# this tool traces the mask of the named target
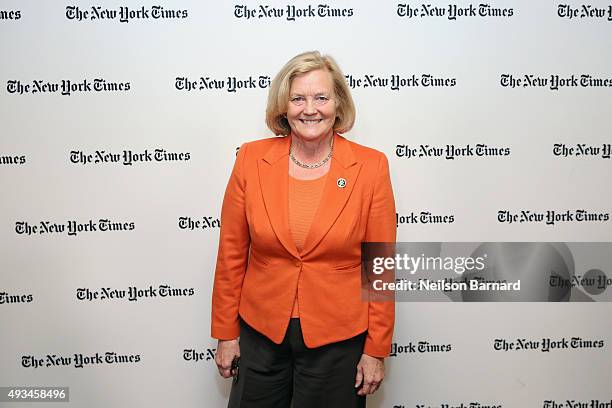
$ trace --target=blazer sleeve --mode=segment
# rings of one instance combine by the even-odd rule
[[[221,214],[221,227],[212,298],[211,337],[223,340],[236,339],[239,335],[239,325],[238,312],[243,281],[246,269],[250,244],[250,237],[245,208],[245,190],[246,184],[244,172],[247,144],[243,144],[239,150],[224,196]]]
[[[388,161],[385,155],[381,153],[377,173],[372,200],[369,212],[365,238],[366,242],[383,242],[396,243],[396,215],[395,204],[389,171]],[[368,329],[363,353],[377,357],[387,357],[390,352],[394,327],[395,311],[394,295],[384,300],[369,300]]]

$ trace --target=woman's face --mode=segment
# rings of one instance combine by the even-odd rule
[[[322,69],[318,69],[296,77],[291,83],[287,113],[287,118],[293,135],[307,141],[314,141],[323,138],[331,133],[336,117],[336,104],[333,91],[333,81],[330,73]]]

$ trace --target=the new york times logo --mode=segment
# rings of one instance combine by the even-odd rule
[[[86,20],[93,21],[118,21],[123,23],[127,23],[133,20],[179,20],[188,18],[188,9],[170,9],[157,5],[147,8],[144,6],[135,9],[126,6],[122,6],[117,8],[104,8],[100,6],[93,6],[89,8],[81,8],[77,6],[67,6],[65,15],[68,20],[82,21]]]
[[[154,288],[151,284],[148,288],[140,288],[136,286],[131,286],[126,289],[118,289],[110,287],[103,287],[98,290],[87,288],[77,288],[76,295],[77,300],[85,300],[89,301],[104,300],[127,300],[133,302],[143,299],[183,297],[187,297],[194,296],[195,290],[193,287],[189,288],[176,288],[166,284],[162,284]]]
[[[538,340],[533,340],[525,338],[518,338],[514,340],[499,338],[494,340],[493,345],[493,350],[506,352],[517,351],[526,351],[535,350],[543,352],[549,352],[557,350],[584,349],[593,349],[604,348],[605,344],[603,339],[594,340],[592,339],[585,339],[581,337],[575,337],[567,338],[563,337],[559,339],[545,338]]]
[[[422,144],[413,146],[400,144],[397,144],[395,151],[397,157],[401,157],[409,159],[420,158],[443,158],[447,160],[451,160],[474,157],[501,157],[510,156],[511,151],[510,147],[502,146],[491,146],[483,143],[479,143],[474,145],[470,144],[464,145],[459,145],[449,144],[438,146],[426,144]]]
[[[183,359],[186,361],[198,362],[201,361],[209,361],[214,360],[216,352],[216,348],[208,348],[203,352],[196,351],[195,349],[183,349]]]
[[[452,351],[452,344],[436,344],[426,341],[420,341],[415,343],[411,342],[407,344],[403,344],[393,343],[391,345],[390,357],[396,357],[401,354],[435,353],[442,352],[448,352]]]
[[[500,85],[505,88],[546,88],[553,91],[557,91],[563,88],[582,88],[603,87],[605,88],[612,87],[612,78],[601,78],[595,77],[589,74],[572,74],[568,76],[563,76],[556,74],[552,74],[548,76],[541,76],[533,74],[516,75],[510,74],[502,74],[500,77]]]
[[[33,301],[33,294],[10,294],[6,292],[2,291],[0,294],[0,305],[5,304],[28,303]]]
[[[122,164],[128,166],[141,163],[162,162],[184,162],[191,159],[191,152],[172,152],[162,148],[152,150],[146,149],[144,151],[124,150],[120,153],[110,152],[103,150],[97,150],[92,153],[87,153],[80,150],[71,150],[69,158],[71,163],[84,165],[93,164]]]
[[[131,364],[140,362],[141,358],[140,354],[130,355],[126,355],[108,351],[103,353],[96,353],[92,355],[88,355],[80,353],[76,353],[73,355],[66,356],[54,354],[48,354],[44,356],[23,355],[21,359],[21,364],[23,368],[33,368],[35,369],[43,367],[67,367],[72,366],[75,368],[82,368],[86,366],[103,365],[109,365],[113,366]]]
[[[193,79],[188,77],[175,77],[175,88],[180,91],[208,91],[223,90],[232,93],[242,90],[253,89],[265,89],[269,87],[271,83],[270,75],[251,75],[250,76],[241,78],[234,76],[230,76],[223,78],[212,78],[208,76],[202,76],[197,79]]]
[[[184,230],[209,229],[220,228],[221,223],[219,218],[215,218],[211,216],[204,216],[198,219],[194,219],[191,217],[179,217],[178,221],[178,225],[179,229]]]
[[[250,7],[246,5],[234,5],[234,17],[240,19],[246,20],[253,19],[284,19],[288,21],[296,21],[297,19],[320,18],[346,18],[351,17],[355,14],[353,8],[338,8],[332,7],[327,4],[320,4],[316,7],[309,5],[306,7],[299,7],[290,4],[283,7],[274,7],[267,5],[261,5],[254,7]]]
[[[18,20],[22,18],[21,10],[0,10],[0,20]]]
[[[580,401],[567,399],[565,402],[561,401],[549,400],[545,400],[543,403],[543,408],[612,408],[612,399],[603,401],[597,399],[585,400]]]
[[[595,269],[591,269],[584,274],[586,275],[573,275],[568,278],[564,278],[555,274],[551,274],[549,278],[549,285],[552,287],[570,288],[577,287],[581,287],[591,294],[598,294],[604,291],[609,287],[612,286],[612,278],[607,277],[601,270]]]
[[[492,7],[491,5],[482,3],[477,6],[471,4],[465,5],[449,4],[447,7],[443,6],[437,6],[429,4],[421,4],[420,6],[401,3],[397,5],[396,13],[400,17],[404,17],[409,19],[432,18],[441,17],[450,20],[457,20],[458,18],[481,17],[512,17],[514,14],[514,9],[510,8],[502,8]]]
[[[422,211],[419,213],[412,212],[408,215],[396,213],[396,225],[398,228],[400,224],[452,224],[455,220],[455,215],[452,214],[448,215],[437,215],[432,213],[428,211]]]
[[[544,223],[551,226],[558,223],[591,222],[608,222],[610,219],[610,213],[606,212],[601,212],[589,211],[582,208],[577,210],[567,210],[563,211],[551,210],[542,211],[522,210],[518,212],[512,212],[508,210],[499,210],[497,216],[497,221],[501,223]]]
[[[101,78],[97,78],[92,80],[86,79],[77,82],[71,80],[65,79],[60,82],[54,82],[42,80],[35,80],[30,83],[23,82],[20,80],[8,80],[6,89],[9,94],[15,94],[19,95],[28,94],[43,94],[48,93],[69,96],[76,93],[93,93],[116,92],[126,92],[130,90],[131,86],[130,82],[114,82]]]
[[[22,165],[26,163],[26,156],[24,155],[0,155],[0,165]]]
[[[387,88],[391,90],[398,91],[404,88],[419,88],[456,87],[457,81],[455,77],[448,78],[427,73],[418,75],[414,74],[406,77],[396,74],[385,76],[371,74],[367,74],[362,76],[358,76],[350,74],[344,75],[348,86],[353,89],[358,88]]]
[[[554,156],[567,157],[571,156],[574,157],[598,157],[610,160],[612,151],[612,144],[608,143],[604,143],[600,145],[588,145],[584,143],[578,143],[575,145],[567,145],[564,143],[558,143],[553,145],[553,149],[552,151]]]
[[[15,232],[20,235],[24,235],[29,236],[37,234],[44,235],[62,235],[75,236],[81,233],[93,233],[100,232],[105,233],[109,232],[132,231],[135,229],[135,222],[119,222],[109,219],[102,218],[97,221],[91,220],[83,223],[75,220],[70,220],[65,223],[59,223],[48,221],[43,221],[33,224],[26,221],[17,221],[15,224]]]
[[[578,18],[581,19],[588,18],[592,18],[607,19],[607,21],[612,21],[612,5],[608,5],[607,7],[599,7],[591,5],[585,4],[581,5],[581,7],[574,7],[567,4],[559,4],[557,9],[557,13],[558,17],[570,19]]]

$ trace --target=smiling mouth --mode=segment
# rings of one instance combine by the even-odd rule
[[[320,123],[323,119],[312,120],[308,120],[300,119],[301,122],[307,125],[312,125]]]

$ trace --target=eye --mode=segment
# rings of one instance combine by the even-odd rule
[[[291,98],[291,102],[298,104],[303,103],[305,100],[306,99],[302,96],[295,96]]]
[[[322,105],[326,104],[329,100],[330,99],[328,96],[324,95],[317,95],[315,98],[315,103],[318,105]]]

